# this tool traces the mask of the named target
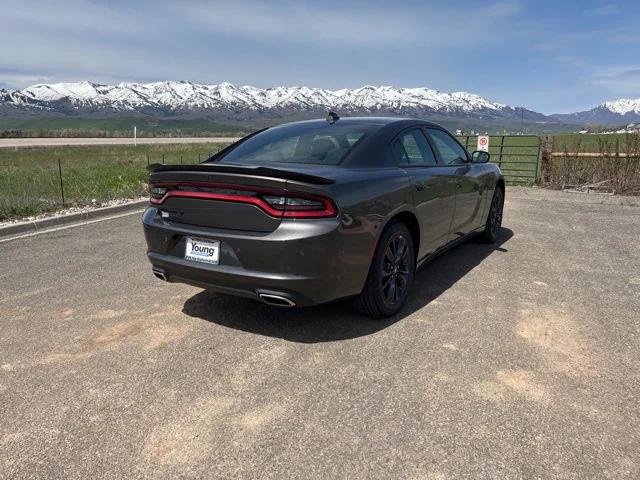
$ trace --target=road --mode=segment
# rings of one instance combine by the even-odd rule
[[[0,139],[0,148],[34,147],[43,146],[63,146],[86,145],[134,145],[134,138],[23,138],[15,139],[11,138],[9,139]],[[137,138],[137,144],[168,144],[191,143],[229,143],[238,140],[238,138],[230,137],[187,137],[179,138],[157,137],[155,138]]]
[[[640,478],[640,201],[510,187],[500,243],[492,247],[468,241],[419,271],[409,304],[400,315],[383,322],[357,316],[348,301],[302,310],[279,310],[246,299],[227,297],[187,286],[163,283],[151,276],[138,214],[0,244],[0,478],[265,478],[336,479],[561,478]]]

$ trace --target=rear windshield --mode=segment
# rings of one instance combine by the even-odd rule
[[[381,126],[368,123],[357,124],[351,123],[342,124],[338,121],[334,124],[295,124],[271,128],[246,140],[223,157],[220,163],[228,163],[248,165],[278,163],[298,163],[336,165],[340,163],[358,142]]]

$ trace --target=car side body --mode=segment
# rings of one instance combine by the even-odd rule
[[[447,248],[486,229],[494,192],[499,189],[504,200],[504,180],[498,167],[491,163],[475,163],[468,152],[443,127],[420,119],[368,118],[342,118],[335,123],[346,129],[364,124],[368,131],[338,164],[277,162],[247,165],[228,163],[224,160],[243,140],[203,163],[193,166],[156,166],[150,175],[150,187],[159,186],[162,197],[154,199],[142,216],[149,258],[156,276],[171,282],[181,282],[224,293],[249,297],[279,306],[309,306],[363,293],[382,233],[392,224],[401,223],[410,234],[413,247],[412,269],[417,268]],[[306,217],[275,212],[261,200],[272,193],[326,203],[322,215]],[[219,242],[219,263],[213,265],[185,260],[185,243],[189,237]],[[314,120],[273,128],[304,128],[325,130],[326,120]],[[447,162],[441,150],[458,152],[452,140],[465,154],[459,161]],[[426,147],[434,155],[429,164],[422,162]],[[327,147],[316,138],[317,149]]]

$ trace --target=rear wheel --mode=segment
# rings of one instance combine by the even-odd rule
[[[501,227],[503,215],[504,195],[502,190],[500,187],[496,187],[493,197],[485,228],[481,235],[481,240],[487,243],[494,243],[497,239]]]
[[[355,306],[362,313],[368,316],[379,318],[394,315],[402,308],[413,280],[415,268],[415,250],[410,232],[403,223],[394,223],[384,231],[377,246],[369,273],[363,290],[359,296],[355,298]]]

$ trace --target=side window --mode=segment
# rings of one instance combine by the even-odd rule
[[[409,164],[409,160],[406,152],[403,146],[400,138],[393,140],[392,147],[393,153],[395,157],[398,164],[401,165],[405,165]]]
[[[429,128],[428,131],[435,146],[440,154],[442,160],[445,165],[454,165],[468,162],[468,158],[465,150],[449,135],[442,130]]]
[[[403,134],[394,141],[392,145],[393,150],[398,162],[402,166],[431,166],[436,165],[436,160],[434,154],[423,133],[420,129],[415,129]]]

